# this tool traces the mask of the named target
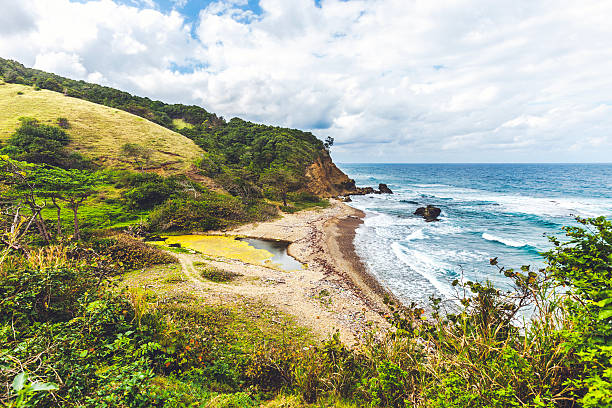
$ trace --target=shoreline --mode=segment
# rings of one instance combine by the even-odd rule
[[[376,328],[387,330],[390,326],[384,317],[390,312],[383,300],[387,296],[393,300],[397,299],[368,270],[355,250],[354,241],[356,230],[363,222],[364,212],[332,199],[328,208],[302,211],[294,214],[284,214],[280,219],[244,225],[227,231],[213,233],[220,235],[236,235],[253,238],[278,240],[290,242],[286,252],[305,265],[303,270],[288,272],[274,270],[276,278],[284,283],[264,293],[256,288],[243,287],[242,295],[263,297],[271,304],[279,307],[296,318],[296,323],[309,327],[322,338],[327,338],[336,331],[340,334],[342,341],[351,346],[360,344],[366,334]],[[235,270],[248,275],[255,269],[253,265],[243,264]],[[261,266],[269,274],[272,269]]]
[[[353,213],[355,213],[343,218],[330,218],[324,226],[327,237],[326,244],[329,251],[341,258],[335,261],[338,267],[346,270],[346,277],[355,287],[365,300],[371,303],[371,307],[380,313],[384,313],[388,312],[388,308],[383,301],[385,297],[393,301],[397,304],[400,304],[396,296],[379,281],[368,269],[364,261],[357,253],[354,240],[358,229],[366,215],[363,211],[342,203],[340,204],[351,209]]]

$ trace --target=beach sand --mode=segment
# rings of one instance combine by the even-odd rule
[[[330,200],[330,207],[323,209],[302,211],[268,222],[249,224],[215,234],[234,235],[256,238],[281,240],[290,242],[287,252],[305,265],[303,270],[289,272],[243,262],[233,259],[208,259],[204,262],[216,267],[244,275],[230,286],[201,280],[193,263],[202,260],[200,255],[179,254],[184,271],[199,292],[220,302],[224,302],[224,297],[240,297],[269,304],[294,317],[297,324],[310,328],[317,337],[325,340],[337,331],[342,341],[349,346],[357,346],[367,333],[377,329],[388,329],[389,325],[383,316],[389,312],[383,301],[386,291],[368,272],[355,252],[353,241],[356,228],[362,223],[363,213],[336,200]]]

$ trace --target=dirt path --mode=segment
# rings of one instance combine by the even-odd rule
[[[197,284],[201,284],[202,280],[198,278],[197,273],[193,264],[192,258],[183,254],[174,254],[178,258],[184,274],[186,278],[188,278],[190,282]]]

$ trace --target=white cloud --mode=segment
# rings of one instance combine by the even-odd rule
[[[70,54],[63,52],[49,52],[47,53],[42,53],[37,55],[34,65],[34,68],[50,72],[61,72],[70,77],[77,78],[85,78],[87,71],[80,61],[80,57],[76,54]]]
[[[320,136],[335,136],[334,156],[345,161],[608,161],[612,145],[612,81],[608,75],[612,70],[612,26],[606,23],[612,12],[612,3],[600,0],[542,2],[466,0],[431,1],[419,0],[322,0],[319,8],[310,0],[260,0],[261,16],[245,9],[246,0],[214,1],[199,13],[193,27],[176,11],[164,14],[157,10],[123,6],[107,0],[79,4],[63,0],[0,0],[1,9],[8,10],[0,19],[0,55],[64,75],[96,81],[169,102],[197,103],[228,118],[234,116],[272,124],[309,129]],[[22,24],[1,24],[5,15]],[[193,69],[172,69],[196,64]]]

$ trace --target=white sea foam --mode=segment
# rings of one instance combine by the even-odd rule
[[[583,199],[576,197],[534,197],[512,194],[495,193],[483,190],[432,184],[430,185],[418,184],[414,186],[417,193],[431,195],[441,199],[459,199],[463,201],[484,201],[498,204],[502,207],[496,211],[508,212],[559,217],[566,217],[571,214],[592,217],[612,214],[612,200],[607,198],[593,198]]]
[[[387,214],[368,211],[366,217],[364,221],[365,225],[369,227],[390,227],[402,225],[403,226],[408,226],[421,225],[424,221],[420,218],[415,217],[413,218],[402,218],[392,215]]]
[[[438,235],[446,235],[457,234],[465,231],[464,229],[458,226],[452,224],[448,222],[437,222],[428,224],[432,232]]]
[[[408,241],[424,239],[426,237],[425,236],[423,232],[423,229],[419,229],[414,231],[403,240]]]
[[[507,238],[500,237],[487,233],[483,233],[482,236],[485,240],[497,242],[501,243],[507,246],[519,248],[522,247],[529,245],[528,243],[514,240]]]
[[[435,271],[443,271],[452,267],[448,264],[435,260],[429,256],[417,250],[406,249],[396,242],[391,245],[393,252],[399,260],[409,267],[413,271],[419,274],[428,280],[436,289],[440,293],[448,297],[452,296],[452,292],[449,285],[443,283],[435,276]]]

